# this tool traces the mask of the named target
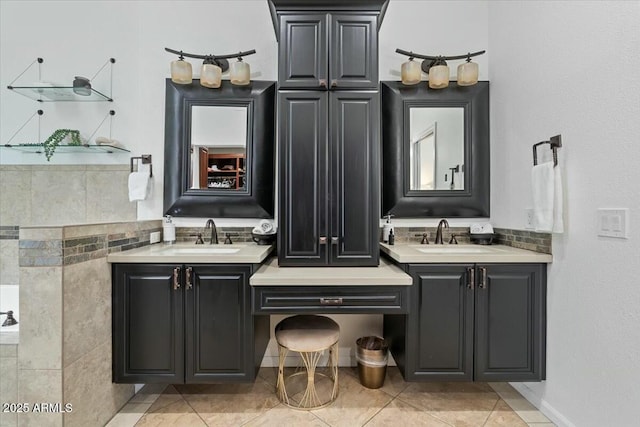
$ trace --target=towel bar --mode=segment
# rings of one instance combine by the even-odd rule
[[[533,145],[533,162],[534,166],[538,164],[537,159],[537,147],[544,144],[549,144],[552,150],[553,154],[554,167],[558,165],[557,152],[558,148],[562,147],[561,135],[558,135],[551,137],[549,141],[542,141]]]
[[[152,170],[152,155],[148,154],[144,154],[138,157],[131,157],[130,162],[130,168],[131,172],[134,172],[134,160],[138,160],[143,164],[149,164],[150,166],[150,177],[153,177]]]

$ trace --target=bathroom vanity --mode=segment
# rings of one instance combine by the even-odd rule
[[[413,283],[409,291],[409,310],[407,315],[385,315],[384,320],[384,335],[390,344],[390,349],[406,381],[448,381],[452,380],[475,381],[539,381],[545,379],[546,331],[546,264],[551,262],[551,255],[538,253],[505,246],[453,245],[381,245],[382,252],[397,263],[411,276]]]
[[[250,382],[254,380],[269,339],[269,316],[252,316],[249,279],[272,250],[273,246],[245,245],[185,245],[153,245],[108,255],[108,261],[112,263],[113,303],[113,381],[119,383],[173,383]]]
[[[254,381],[269,340],[269,315],[310,313],[335,314],[383,314],[384,334],[396,362],[407,381],[539,381],[545,379],[546,309],[546,265],[552,256],[505,246],[380,244],[384,257],[376,267],[279,267],[277,257],[270,257],[273,246],[180,244],[171,246],[155,245],[107,255],[113,274],[113,381],[120,383],[209,383]]]

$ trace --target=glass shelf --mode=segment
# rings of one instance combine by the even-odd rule
[[[120,153],[131,152],[127,149],[108,145],[98,145],[84,144],[82,145],[60,145],[55,148],[54,154],[65,153],[85,153],[89,152],[94,153]],[[43,144],[6,144],[0,147],[7,148],[24,152],[40,154],[44,154],[44,148]]]
[[[74,92],[72,86],[7,86],[8,89],[34,100],[41,102],[103,102],[108,101],[112,103],[113,99],[92,88],[90,95],[79,95]]]

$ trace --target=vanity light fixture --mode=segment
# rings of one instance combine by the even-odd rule
[[[416,84],[415,78],[409,77],[409,67],[414,67],[406,64],[411,64],[414,58],[424,59],[421,66],[422,71],[428,74],[429,87],[433,89],[439,89],[446,88],[449,83],[449,68],[446,61],[455,60],[466,59],[465,63],[459,65],[457,69],[457,82],[458,86],[469,86],[474,85],[478,82],[479,68],[477,63],[471,61],[472,57],[484,54],[486,51],[484,50],[463,55],[449,56],[435,56],[418,54],[400,49],[396,49],[396,53],[409,56],[409,61],[402,64],[401,72],[403,84]]]
[[[231,64],[230,69],[230,80],[232,84],[237,85],[246,85],[250,83],[250,67],[248,63],[242,61],[242,57],[238,57],[238,61]]]
[[[215,63],[215,58],[209,57],[205,59],[201,68],[200,79],[200,84],[205,87],[212,88],[219,88],[221,84],[222,68]]]
[[[230,69],[230,73],[231,83],[235,85],[246,85],[250,83],[250,67],[248,63],[242,61],[242,57],[256,53],[255,50],[240,52],[236,54],[220,55],[210,54],[206,55],[186,53],[165,47],[165,51],[179,55],[179,59],[171,62],[171,78],[173,82],[180,84],[192,84],[192,70],[191,66],[188,62],[184,61],[184,57],[199,59],[204,59],[200,75],[200,84],[205,87],[212,88],[219,88],[221,85],[221,74]],[[233,63],[230,68],[228,59],[238,58],[238,62]]]
[[[174,83],[181,84],[192,84],[192,67],[190,63],[186,61],[184,61],[184,57],[180,51],[179,59],[171,62],[171,78]]]
[[[419,62],[414,62],[414,58],[410,57],[408,61],[404,62],[401,67],[401,79],[403,84],[408,85],[414,85],[419,83],[421,78],[421,70]]]

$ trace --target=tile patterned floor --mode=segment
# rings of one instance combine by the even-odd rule
[[[276,368],[262,368],[256,381],[252,384],[198,385],[147,385],[108,423],[106,427],[221,426],[275,426],[279,427],[296,426],[358,426],[377,427],[381,426],[470,427],[476,426],[495,427],[553,427],[552,423],[507,383],[406,383],[397,368],[389,366],[384,386],[379,389],[368,389],[360,385],[355,368],[340,368],[339,398],[328,407],[312,411],[293,410],[281,404],[275,395]]]

